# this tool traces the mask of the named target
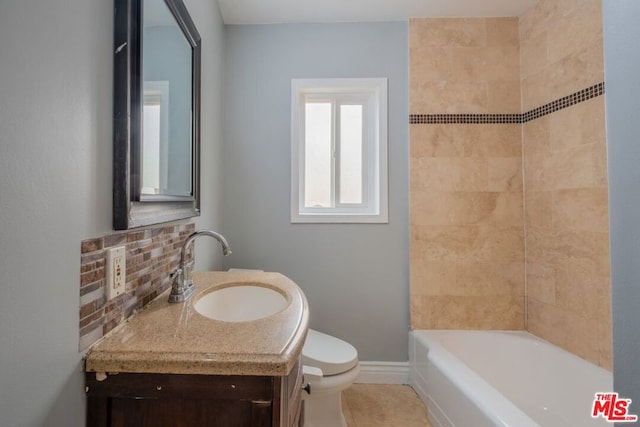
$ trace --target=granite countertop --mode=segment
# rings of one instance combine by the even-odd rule
[[[195,293],[187,302],[171,304],[167,302],[168,290],[109,334],[92,348],[86,357],[85,371],[101,373],[156,373],[179,374],[283,376],[288,374],[295,364],[300,353],[308,330],[309,312],[305,296],[293,281],[280,273],[252,272],[193,272]],[[258,320],[233,323],[214,320],[204,317],[195,311],[194,304],[202,294],[207,293],[216,288],[225,287],[232,283],[261,283],[287,294],[290,304],[283,310],[273,316]]]

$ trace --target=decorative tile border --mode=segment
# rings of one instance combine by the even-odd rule
[[[521,114],[410,114],[410,124],[480,124],[503,123],[521,123]]]
[[[170,286],[169,273],[178,266],[181,248],[184,241],[195,229],[195,225],[190,223],[131,231],[81,241],[79,349],[82,352],[129,317],[137,309],[142,308]],[[109,301],[105,299],[105,249],[121,245],[126,245],[126,274],[125,293]]]
[[[542,106],[521,114],[409,114],[409,124],[520,124],[525,123],[574,105],[605,94],[604,82],[602,82],[546,104]]]
[[[604,86],[604,82],[602,82],[574,93],[534,109],[522,114],[522,123],[525,123],[574,105],[591,99],[603,95],[605,91]]]

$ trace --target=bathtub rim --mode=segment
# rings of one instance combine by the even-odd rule
[[[418,332],[460,332],[464,333],[473,332],[506,332],[512,335],[532,335],[525,331],[510,330],[498,331],[494,330],[488,331],[459,330],[419,329],[409,331],[411,335],[427,349],[427,360],[443,373],[475,406],[485,416],[498,426],[541,427],[533,419],[453,354],[437,342],[435,338],[430,339]],[[442,405],[429,393],[427,384],[427,397],[434,401],[440,412]],[[449,417],[443,412],[445,416]]]

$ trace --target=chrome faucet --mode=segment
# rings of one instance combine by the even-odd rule
[[[192,270],[195,262],[193,258],[189,261],[186,260],[186,256],[195,239],[201,236],[207,236],[212,237],[219,241],[222,246],[223,251],[223,255],[227,256],[232,253],[229,245],[226,239],[220,234],[216,232],[208,230],[197,231],[188,236],[181,250],[180,265],[171,275],[173,279],[172,289],[169,298],[170,303],[184,302],[190,298],[194,290],[194,286],[192,278]]]

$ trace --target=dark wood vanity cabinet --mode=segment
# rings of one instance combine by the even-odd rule
[[[302,425],[301,401],[302,385],[301,363],[297,363],[288,376],[280,377],[258,376],[125,373],[107,375],[104,379],[97,377],[95,372],[86,372],[87,416],[87,427],[173,427],[177,426],[186,427],[290,427]]]

